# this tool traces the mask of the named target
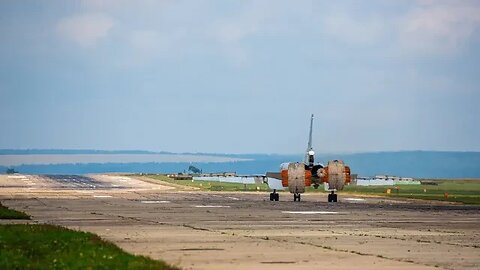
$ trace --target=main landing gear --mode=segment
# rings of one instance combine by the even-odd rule
[[[279,193],[277,193],[275,189],[274,189],[272,193],[270,193],[270,201],[279,201]],[[301,194],[299,193],[294,193],[294,201],[300,201],[301,199]]]
[[[331,191],[331,194],[328,195],[328,202],[337,202],[337,194],[334,193],[334,191]]]
[[[279,193],[276,192],[276,190],[275,188],[271,194],[270,192],[270,201],[279,201]]]

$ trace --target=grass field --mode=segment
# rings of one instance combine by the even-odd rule
[[[199,188],[200,190],[211,191],[265,191],[263,192],[269,191],[268,184],[252,184],[232,183],[209,181],[205,181],[179,180],[175,180],[166,176],[162,175],[145,175],[148,177],[157,180],[172,184]]]
[[[49,225],[32,225],[19,224],[15,225],[0,225],[0,269],[178,269],[169,266],[160,261],[156,261],[146,257],[132,255],[125,252],[113,244],[102,240],[97,235],[84,232],[74,231],[61,227]]]
[[[22,212],[16,211],[8,208],[4,206],[0,203],[0,219],[30,219],[30,216]]]
[[[346,186],[343,192],[348,193],[379,195],[393,197],[410,198],[430,200],[437,200],[444,201],[459,202],[467,204],[480,204],[480,181],[462,180],[433,180],[427,182],[437,184],[435,185],[430,184],[428,185],[407,185],[385,186]],[[390,194],[387,194],[387,189],[390,189]],[[447,198],[444,193],[449,193]]]

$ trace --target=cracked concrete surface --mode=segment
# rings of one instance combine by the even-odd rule
[[[281,194],[281,202],[270,202],[266,193],[226,193],[204,192],[157,184],[151,181],[115,175],[92,175],[93,183],[80,179],[73,187],[60,181],[42,176],[26,176],[11,179],[3,174],[0,178],[0,199],[5,205],[32,215],[34,222],[55,224],[95,233],[117,244],[128,252],[145,255],[188,269],[343,269],[480,269],[480,206],[457,205],[438,202],[408,201],[366,197],[361,200],[349,200],[343,195],[339,196],[340,202],[335,204],[326,203],[326,194],[304,194],[302,202],[293,202],[290,194]]]

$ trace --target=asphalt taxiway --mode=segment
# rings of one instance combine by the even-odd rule
[[[393,200],[389,198],[357,197],[339,195],[339,203],[326,203],[326,194],[305,194],[300,202],[293,202],[290,194],[281,194],[281,202],[270,202],[266,193],[237,193],[203,192],[196,190],[155,184],[151,181],[118,175],[66,176],[12,176],[0,175],[0,199],[4,205],[32,214],[34,222],[55,224],[96,233],[132,253],[146,255],[186,269],[402,269],[480,269],[480,206],[473,206],[417,200]]]

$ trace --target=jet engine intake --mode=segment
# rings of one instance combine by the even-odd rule
[[[344,185],[351,182],[350,168],[344,164],[344,162],[340,160],[333,160],[328,162],[328,165],[321,169],[319,176],[322,183],[328,183],[329,190],[342,190],[344,187]]]
[[[281,169],[282,187],[288,187],[291,193],[301,193],[305,192],[305,187],[311,186],[312,180],[312,174],[310,170],[305,170],[305,164],[296,162],[294,163],[285,163],[281,165]]]

